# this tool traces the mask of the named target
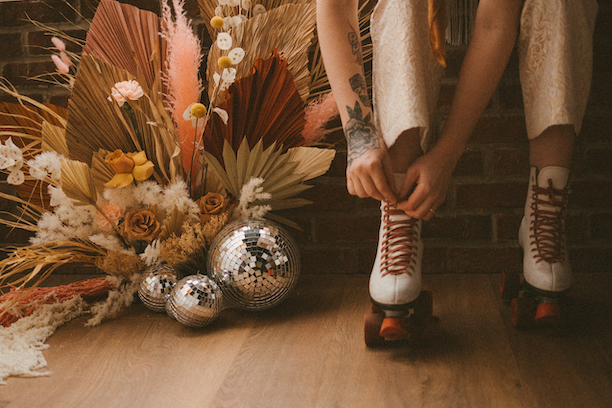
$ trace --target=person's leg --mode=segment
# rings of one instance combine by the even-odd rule
[[[373,103],[376,123],[385,139],[394,169],[396,192],[401,186],[409,165],[421,155],[426,145],[433,111],[436,103],[442,70],[433,54],[429,40],[429,34],[427,0],[390,0],[378,3],[372,18],[371,32],[374,49],[373,70]],[[420,238],[421,221],[410,217],[390,203],[381,202],[381,220],[376,258],[371,273],[369,286],[372,302],[384,311],[388,319],[406,314],[421,292],[421,272],[422,242]],[[380,333],[384,337],[402,336],[401,328],[384,326]]]
[[[519,40],[519,63],[528,136],[530,140],[530,178],[524,212],[519,231],[519,242],[523,250],[523,270],[526,289],[549,300],[538,305],[537,318],[550,318],[557,319],[561,316],[553,300],[570,288],[571,272],[565,238],[565,216],[569,192],[568,185],[576,135],[580,129],[586,106],[591,79],[592,35],[597,5],[594,1],[568,2],[557,0],[527,0],[524,5]]]

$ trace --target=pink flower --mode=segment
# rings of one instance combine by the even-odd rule
[[[98,225],[102,230],[106,231],[110,231],[114,226],[118,225],[118,223],[124,214],[126,210],[117,204],[112,202],[109,202],[101,206],[102,211],[106,217],[106,219],[100,212],[96,212],[95,219]],[[114,225],[109,224],[109,220],[110,220]]]
[[[129,80],[116,83],[111,89],[111,96],[117,103],[121,108],[127,100],[137,100],[142,97],[144,93],[142,88],[137,81],[133,80]],[[112,101],[111,97],[107,98]]]
[[[60,39],[59,38],[54,36],[51,40],[54,45],[58,51],[64,51],[66,50],[66,46],[64,42]]]
[[[67,74],[69,73],[69,66],[63,62],[61,58],[60,57],[56,55],[52,55],[51,57],[57,69],[60,73]]]

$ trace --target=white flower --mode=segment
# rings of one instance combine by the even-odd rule
[[[229,84],[231,84],[235,81],[236,75],[236,69],[234,68],[225,68],[222,73],[222,77],[223,81]]]
[[[241,0],[241,5],[243,9],[248,10],[250,9],[252,5],[252,1],[250,0]]]
[[[151,266],[156,264],[160,262],[161,256],[161,245],[159,240],[154,240],[147,246],[142,254],[140,254],[140,258],[145,262],[147,266]]]
[[[229,118],[229,116],[226,110],[216,107],[213,110],[213,112],[217,113],[224,123],[226,125],[227,125]]]
[[[67,74],[69,73],[69,65],[66,64],[60,57],[56,55],[52,55],[51,58],[57,69],[60,73]]]
[[[17,160],[16,160],[14,164],[6,168],[9,172],[12,172],[20,170],[23,166],[24,162],[21,158]]]
[[[35,156],[34,160],[29,160],[27,163],[30,168],[29,172],[31,176],[39,180],[43,180],[48,176],[55,182],[59,182],[61,178],[61,165],[60,156],[55,152],[44,152]]]
[[[240,2],[240,0],[227,0],[227,5],[231,7],[235,7],[239,6]]]
[[[219,4],[220,6],[224,6],[228,5],[229,1],[230,0],[219,0]]]
[[[15,170],[10,172],[6,180],[10,184],[14,185],[18,185],[22,184],[25,180],[25,176],[23,172],[20,170]]]
[[[49,185],[48,190],[50,197],[50,205],[54,207],[62,205],[70,205],[70,200],[65,194],[61,188]]]
[[[237,47],[233,49],[228,53],[228,57],[231,59],[233,65],[237,65],[239,63],[244,59],[245,55],[245,51],[241,48]]]
[[[235,27],[242,23],[242,22],[246,20],[246,17],[241,15],[237,15],[239,16],[234,16],[230,19],[232,19],[232,27]]]
[[[103,197],[106,201],[110,201],[114,202],[120,206],[127,209],[133,207],[138,204],[138,199],[135,194],[135,184],[130,184],[129,186],[119,189],[105,189],[103,193]]]
[[[23,158],[22,152],[20,148],[15,145],[10,137],[6,140],[4,146],[0,141],[0,169],[6,169],[10,171],[20,169],[23,164],[22,158]],[[20,163],[21,161],[21,165],[17,165]]]
[[[60,39],[57,37],[53,36],[51,39],[52,42],[58,51],[66,51],[66,46],[64,42]]]
[[[261,178],[251,178],[247,183],[242,186],[240,194],[238,208],[244,218],[263,218],[267,212],[272,209],[270,205],[260,205],[250,206],[251,203],[258,201],[263,201],[270,200],[272,197],[270,193],[264,192],[262,185],[265,179]]]
[[[164,192],[164,196],[159,202],[158,207],[168,215],[174,208],[181,213],[186,214],[191,217],[197,217],[199,220],[199,206],[190,198],[187,185],[184,181],[181,180],[169,185]]]
[[[146,180],[148,181],[141,182],[136,186],[134,188],[134,195],[139,198],[139,200],[144,206],[151,207],[157,204],[161,200],[163,199],[163,190],[161,186],[156,182],[151,180]]]
[[[223,17],[223,7],[219,6],[218,5],[215,9],[215,15],[218,16]]]
[[[216,45],[222,50],[229,50],[232,46],[233,40],[230,34],[223,32],[222,32],[217,35]]]
[[[115,100],[120,107],[128,100],[137,100],[145,95],[142,88],[137,81],[133,80],[129,80],[116,83],[111,89],[111,97]],[[112,101],[110,96],[107,100]]]
[[[263,5],[259,4],[258,4],[253,7],[252,15],[255,16],[265,13],[267,11],[265,7]]]

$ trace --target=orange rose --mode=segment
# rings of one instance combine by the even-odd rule
[[[200,209],[200,216],[202,224],[205,223],[210,219],[210,215],[221,214],[227,207],[229,202],[229,198],[225,197],[218,193],[210,192],[196,201],[196,202]]]
[[[138,209],[130,211],[125,215],[122,227],[121,235],[130,239],[143,240],[149,242],[153,241],[158,235],[160,231],[160,224],[157,218],[156,206],[149,209]]]
[[[111,153],[107,154],[105,158],[105,162],[109,164],[115,171],[117,173],[131,173],[134,166],[134,161],[126,154],[122,150],[118,149]]]

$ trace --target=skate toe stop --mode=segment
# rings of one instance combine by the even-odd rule
[[[408,332],[404,318],[388,317],[383,320],[383,322],[380,331],[380,336],[384,338],[393,340],[396,339],[404,339],[408,337]]]

